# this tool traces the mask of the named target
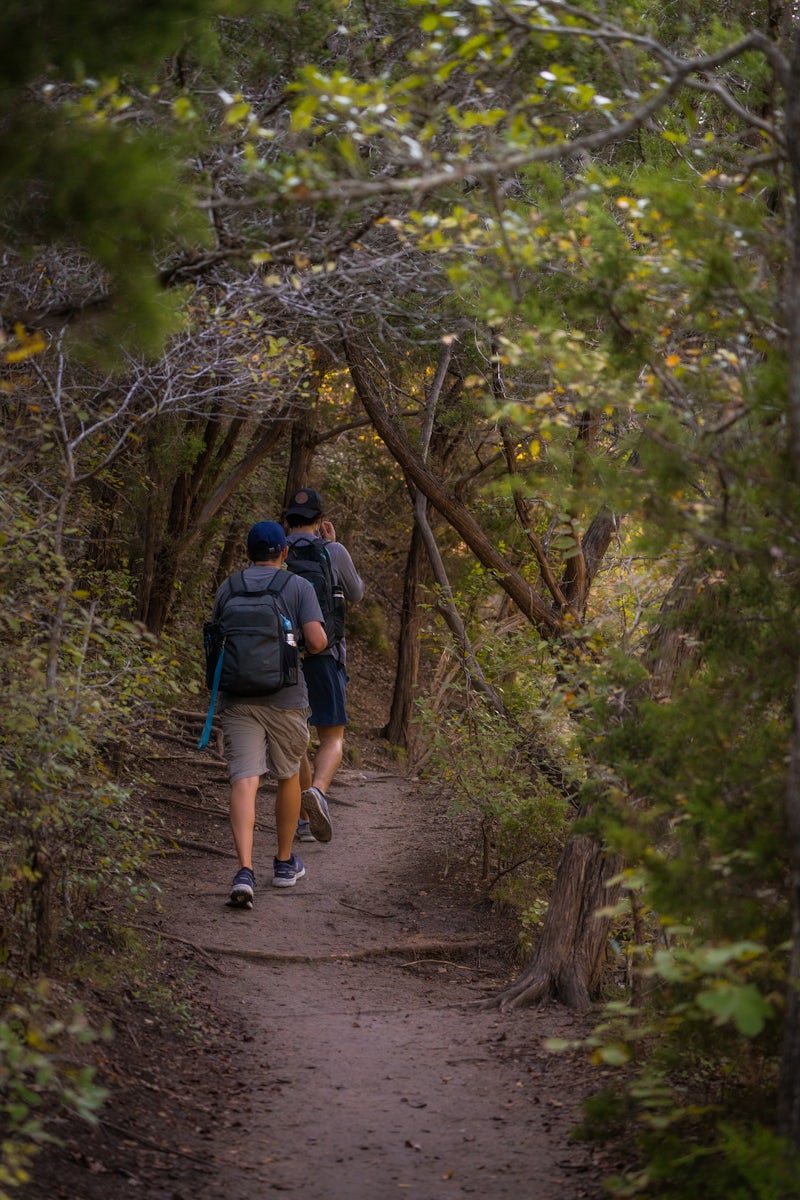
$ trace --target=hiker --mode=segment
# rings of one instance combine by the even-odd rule
[[[239,867],[234,878],[228,903],[232,907],[252,909],[256,883],[252,859],[256,798],[260,777],[269,770],[277,779],[275,810],[278,849],[273,861],[273,886],[289,888],[306,873],[301,859],[291,851],[300,811],[300,766],[308,745],[308,695],[302,671],[297,670],[294,682],[263,695],[253,694],[251,684],[246,695],[220,689],[219,710],[230,777],[230,821]],[[235,623],[236,601],[244,596],[243,603],[272,609],[272,602],[264,590],[281,587],[276,604],[291,623],[286,640],[290,648],[296,638],[307,656],[316,655],[328,645],[322,615],[314,590],[307,581],[282,570],[287,554],[287,540],[282,526],[272,521],[259,521],[250,529],[246,540],[250,566],[225,581],[216,592],[212,620],[225,613],[228,627]],[[235,683],[235,627],[226,640],[225,650]],[[255,656],[242,641],[242,665],[251,666]]]
[[[330,644],[321,654],[303,657],[302,668],[307,686],[311,713],[308,722],[315,727],[319,744],[313,759],[313,772],[307,753],[300,765],[300,780],[302,789],[301,810],[296,835],[300,842],[329,842],[333,833],[326,793],[342,760],[345,727],[349,723],[346,708],[346,647],[342,624],[341,636],[333,636],[330,619],[325,619]],[[308,545],[318,538],[324,539],[336,579],[346,603],[356,603],[364,597],[365,586],[347,549],[337,541],[334,525],[325,516],[323,499],[319,492],[309,486],[293,493],[285,512],[285,524],[288,531],[289,570],[300,570],[301,566],[293,561],[294,548]]]

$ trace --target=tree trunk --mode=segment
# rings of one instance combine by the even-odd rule
[[[789,1138],[795,1149],[800,1150],[800,668],[794,702],[794,714],[786,795],[790,864],[790,902],[792,937],[779,1091],[778,1122],[780,1131]],[[786,296],[787,320],[788,390],[792,460],[796,479],[800,484],[800,214],[797,207],[800,194],[800,31],[795,37],[787,88],[785,138],[790,164],[794,195],[793,222]]]
[[[160,634],[167,622],[175,595],[175,584],[182,566],[190,554],[194,553],[209,524],[242,483],[269,455],[285,432],[285,409],[276,417],[270,420],[259,436],[257,431],[245,453],[220,480],[219,475],[222,464],[227,466],[238,440],[247,427],[238,419],[231,424],[217,456],[210,455],[207,447],[198,458],[192,471],[182,473],[174,482],[170,499],[169,517],[162,532],[160,545],[154,550],[145,546],[146,560],[152,554],[152,580],[140,603],[139,617],[153,633]],[[215,436],[212,431],[218,422],[210,420],[206,429]]]
[[[579,552],[567,560],[561,582],[561,590],[568,608],[577,614],[580,620],[585,620],[587,602],[592,584],[614,535],[619,529],[619,516],[604,506],[595,516],[581,541]]]
[[[320,431],[319,408],[320,392],[326,375],[332,364],[332,357],[323,351],[314,355],[306,391],[307,401],[297,413],[292,423],[289,458],[284,497],[284,510],[294,492],[305,486],[313,486],[312,472],[315,455],[320,442],[328,436],[328,431]]]
[[[355,346],[345,340],[345,351],[352,378],[360,399],[378,434],[414,484],[457,532],[486,569],[495,576],[499,586],[510,596],[527,619],[545,636],[568,637],[568,627],[521,574],[513,568],[462,503],[446,491],[439,478],[424,463],[421,455],[413,449],[399,421],[391,415],[369,376]]]
[[[800,670],[799,666],[795,695],[787,800],[790,855],[790,899],[792,935],[780,1079],[778,1121],[780,1131],[789,1138],[796,1149],[800,1150]]]
[[[292,422],[289,459],[284,499],[284,512],[292,495],[303,486],[313,486],[312,468],[319,437],[315,422],[315,413],[313,409],[307,409]]]
[[[586,1010],[597,996],[601,985],[605,950],[611,926],[611,917],[597,915],[598,910],[612,907],[618,897],[621,884],[609,882],[623,870],[622,856],[608,853],[598,841],[584,833],[570,837],[562,855],[539,942],[529,964],[512,985],[485,1002],[484,1007],[515,1007],[548,999],[558,1000],[580,1011]],[[650,674],[640,694],[668,694],[679,670],[689,664],[692,644],[685,635],[677,635],[670,621],[661,621],[647,642],[643,658]],[[679,572],[661,606],[662,618],[671,615],[688,604],[705,578],[692,563]],[[529,749],[530,761],[567,796],[576,797],[578,784],[565,775],[559,780],[556,767],[534,742]],[[626,698],[620,719],[628,719],[641,695],[637,693]],[[587,808],[578,808],[577,821],[588,816]]]
[[[597,910],[612,903],[618,892],[618,884],[610,889],[608,881],[621,871],[621,858],[607,854],[602,846],[586,835],[571,837],[562,856],[541,939],[530,964],[511,987],[486,1002],[486,1007],[523,1005],[550,997],[579,1010],[587,1009],[598,992],[602,976],[610,919],[596,916]],[[413,485],[441,513],[532,624],[546,637],[568,638],[568,628],[561,616],[503,557],[461,502],[447,493],[437,475],[425,465],[424,454],[416,453],[399,421],[389,411],[370,378],[356,347],[346,340],[345,349],[354,384],[373,425]],[[587,546],[594,574],[617,525],[610,513],[599,518]],[[529,759],[535,766],[537,755],[532,752]],[[571,796],[575,785],[567,780]]]
[[[389,719],[381,734],[392,744],[408,747],[410,726],[417,684],[420,652],[419,639],[421,624],[418,602],[418,595],[426,554],[420,529],[415,522],[411,535],[404,576],[404,585],[397,650],[397,661],[394,688]]]
[[[622,869],[622,859],[616,855],[608,854],[598,842],[587,835],[579,834],[569,839],[560,863],[541,935],[529,964],[511,985],[484,1003],[483,1007],[515,1008],[554,999],[579,1012],[587,1011],[600,994],[610,922],[610,918],[597,915],[598,911],[614,903],[619,893],[621,883],[609,883]],[[587,815],[583,809],[578,817]]]

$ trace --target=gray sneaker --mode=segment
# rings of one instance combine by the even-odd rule
[[[295,835],[295,840],[304,843],[315,843],[317,840],[311,831],[309,821],[301,819],[298,822]]]
[[[276,858],[273,861],[273,886],[284,888],[294,886],[297,880],[305,875],[305,869],[302,860],[293,853],[288,861],[283,861]]]
[[[311,832],[316,840],[323,843],[331,842],[332,834],[332,825],[327,800],[324,794],[319,788],[313,786],[302,792],[301,801],[301,808],[307,815]]]
[[[249,910],[253,909],[253,902],[256,883],[255,876],[252,870],[248,868],[240,868],[234,878],[229,899],[226,904],[231,907]]]

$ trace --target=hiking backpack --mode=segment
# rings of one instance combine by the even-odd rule
[[[314,587],[321,610],[329,647],[339,642],[344,637],[345,621],[345,599],[343,590],[338,581],[328,549],[329,544],[323,537],[305,537],[289,541],[286,565],[288,570],[307,579]]]
[[[216,619],[204,625],[204,645],[206,661],[206,685],[213,688],[218,661],[223,657],[217,686],[222,690],[239,696],[268,695],[298,682],[298,654],[296,633],[289,617],[281,606],[279,598],[290,577],[283,571],[266,587],[254,589],[248,587],[243,571],[228,580],[228,593],[221,601]]]

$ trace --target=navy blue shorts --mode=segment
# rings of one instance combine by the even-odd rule
[[[347,676],[345,666],[328,654],[306,656],[303,661],[303,672],[306,682],[311,713],[308,723],[316,727],[339,726],[348,725],[346,706],[346,692]]]

